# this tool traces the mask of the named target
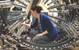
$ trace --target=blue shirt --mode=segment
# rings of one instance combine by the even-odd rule
[[[53,40],[57,37],[58,33],[56,26],[55,28],[54,26],[51,22],[47,15],[41,14],[40,16],[40,20],[42,31],[43,31],[47,30],[48,32],[47,37],[48,35],[48,38]]]
[[[58,34],[58,31],[56,27],[54,27],[53,22],[52,24],[48,16],[44,14],[40,14],[40,19],[41,29],[43,33],[46,29],[48,32],[47,37],[51,40],[57,39],[56,38]],[[33,17],[32,24],[33,26],[36,21]]]

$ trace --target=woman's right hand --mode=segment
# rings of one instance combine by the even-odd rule
[[[22,25],[30,28],[31,26],[31,24],[26,24],[28,23],[24,22],[20,24]]]

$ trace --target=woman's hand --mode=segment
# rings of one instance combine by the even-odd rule
[[[24,22],[22,23],[20,24],[22,25],[26,25],[26,23]]]
[[[29,28],[31,27],[31,24],[26,24],[28,23],[24,22],[20,24]]]

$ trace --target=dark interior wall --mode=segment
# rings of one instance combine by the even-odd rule
[[[2,32],[7,25],[7,17],[9,12],[9,8],[0,8],[0,32]]]

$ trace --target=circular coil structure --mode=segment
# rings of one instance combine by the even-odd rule
[[[20,25],[22,21],[22,19],[23,17],[20,17],[22,16],[23,16],[26,17],[25,12],[21,11],[10,12],[10,17],[12,15],[13,18],[13,15],[12,14],[16,14],[14,16],[19,16],[20,16],[19,18],[17,17],[18,19],[19,20],[15,19],[16,20],[11,19],[9,20],[13,20],[8,22],[13,22],[14,20],[14,23],[12,23],[8,26],[7,26],[9,30],[12,34],[11,33],[10,38],[9,37],[6,39],[8,42],[12,43],[14,42],[9,42],[11,41],[7,40],[8,39],[12,40],[10,39],[11,37],[15,43],[13,44],[16,44],[16,47],[19,43],[20,46],[26,48],[27,47],[28,48],[32,48],[34,50],[63,50],[61,49],[66,48],[70,46],[78,40],[79,40],[78,37],[79,39],[79,33],[78,35],[79,31],[78,33],[79,29],[78,27],[79,27],[78,12],[74,11],[75,10],[79,10],[78,9],[77,7],[77,9],[73,7],[75,6],[75,5],[69,5],[69,6],[57,4],[58,2],[58,0],[53,1],[55,0],[41,0],[38,5],[41,5],[39,6],[44,5],[44,7],[42,7],[46,10],[43,10],[50,13],[47,15],[51,16],[49,17],[53,24],[54,23],[55,24],[59,31],[59,33],[61,33],[58,38],[58,39],[55,40],[50,42],[51,43],[44,44],[36,43],[28,40],[31,40],[26,38],[28,37],[26,34],[22,35],[20,34],[26,29],[22,29],[25,28],[20,26]],[[25,0],[23,2],[19,0],[18,1],[23,5],[12,4],[15,6],[19,6],[26,9],[26,6],[28,6],[28,4],[32,1],[28,0],[25,1]],[[68,11],[66,13],[65,11],[67,10],[61,11],[63,10],[56,10],[62,6],[67,7]],[[76,19],[72,19],[71,21],[69,20],[74,17],[69,17],[72,16],[73,13],[71,12],[76,12],[74,15],[74,16],[78,16],[74,18]],[[58,15],[56,16],[54,16],[53,13],[56,14]],[[72,8],[75,9],[73,11],[72,9]],[[72,7],[71,9],[70,6]],[[33,4],[32,2],[31,4]],[[8,35],[6,35],[8,36],[10,35]],[[27,15],[28,17],[28,14]]]

